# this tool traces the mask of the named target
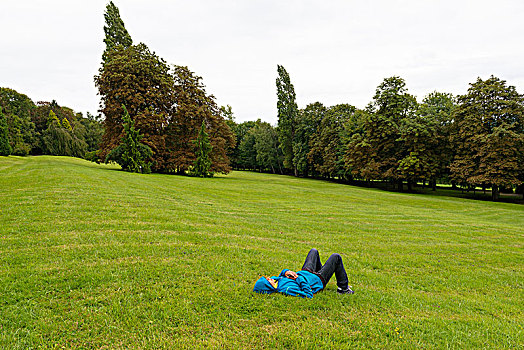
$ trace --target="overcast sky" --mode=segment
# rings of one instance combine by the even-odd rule
[[[215,96],[219,105],[231,105],[237,121],[261,119],[276,124],[276,90],[277,64],[283,65],[289,73],[296,92],[299,107],[318,101],[328,105],[348,103],[363,109],[372,98],[376,88],[384,78],[397,75],[405,79],[410,92],[420,99],[433,90],[462,94],[477,77],[487,78],[492,74],[515,86],[520,93],[524,93],[524,1],[400,0],[365,1],[297,0],[115,0],[122,18],[135,43],[143,42],[170,64],[185,65],[202,77],[208,92]],[[103,50],[103,29],[106,0],[0,0],[0,86],[13,88],[36,101],[56,99],[58,103],[82,112],[97,113],[99,100],[93,79],[99,67]]]

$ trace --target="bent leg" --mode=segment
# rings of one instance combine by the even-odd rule
[[[314,248],[312,248],[309,252],[303,265],[302,270],[304,270],[312,272],[317,272],[321,270],[322,266],[319,255],[318,250]]]
[[[319,272],[319,273],[325,280],[327,284],[334,273],[336,278],[338,287],[344,290],[348,288],[348,278],[342,261],[342,257],[336,253],[331,255]]]

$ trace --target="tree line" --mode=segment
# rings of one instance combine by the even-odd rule
[[[381,181],[402,190],[405,185],[410,191],[416,182],[425,182],[435,188],[438,182],[466,188],[491,187],[493,199],[498,199],[500,189],[515,190],[521,193],[524,179],[524,99],[513,86],[508,86],[505,81],[493,76],[485,80],[479,79],[471,84],[466,94],[457,96],[448,93],[432,92],[420,102],[408,92],[404,79],[397,77],[386,78],[377,88],[372,100],[364,110],[347,104],[325,106],[317,101],[300,110],[297,105],[294,88],[284,67],[278,65],[277,92],[278,127],[261,121],[236,123],[231,118],[229,122],[236,135],[237,144],[231,152],[233,168],[292,174],[298,176],[332,179],[348,182],[362,181],[367,182]]]
[[[283,66],[277,66],[276,90],[277,94],[278,126],[260,120],[236,123],[230,106],[218,107],[213,96],[207,92],[201,78],[185,66],[170,65],[142,43],[134,45],[116,6],[110,1],[104,15],[105,48],[99,73],[94,79],[101,99],[100,110],[103,117],[101,121],[88,114],[87,118],[53,101],[34,103],[26,96],[7,88],[0,89],[0,155],[50,154],[83,157],[100,162],[117,162],[127,171],[174,173],[210,176],[217,172],[227,173],[232,169],[244,169],[353,182],[373,183],[379,181],[402,190],[405,185],[410,191],[415,183],[422,181],[435,188],[438,183],[448,183],[466,188],[491,187],[494,200],[498,198],[500,189],[517,189],[521,194],[524,178],[524,97],[503,80],[493,76],[485,80],[477,79],[464,95],[454,96],[448,93],[434,92],[419,101],[409,93],[404,80],[396,76],[385,79],[377,88],[371,102],[363,110],[346,103],[327,107],[320,102],[312,103],[301,109],[297,106],[294,88],[289,75]]]
[[[70,108],[58,105],[57,101],[35,103],[26,95],[9,88],[0,88],[0,155],[6,156],[11,154],[20,156],[45,154],[50,155],[73,156],[83,158],[93,156],[99,146],[103,130],[101,121],[88,112],[86,118],[80,113],[76,113]]]

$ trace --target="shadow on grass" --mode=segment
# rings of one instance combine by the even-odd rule
[[[434,196],[438,196],[458,198],[483,201],[492,201],[491,195],[491,191],[463,191],[459,189],[456,190],[445,187],[438,187],[435,192],[429,187],[425,187],[415,186],[412,191],[398,191],[394,185],[376,181],[369,183],[361,181],[353,181],[349,182],[336,179],[315,178],[307,177],[295,177],[291,175],[281,174],[275,174],[255,171],[241,170],[234,170],[234,172],[245,172],[257,174],[278,175],[286,178],[316,181],[322,181],[347,185],[390,192]],[[495,202],[515,204],[524,204],[524,200],[521,194],[516,194],[500,193],[500,198]],[[209,179],[224,181],[224,180],[231,181],[238,180],[247,181],[260,182],[260,178],[240,178],[231,173],[229,174],[217,174]],[[97,165],[101,165],[100,170],[125,172],[115,164],[77,163],[78,166],[92,167]],[[174,173],[152,173],[147,175],[159,175],[178,176],[186,178],[191,178],[192,176],[186,174]]]
[[[491,191],[487,190],[485,192],[481,190],[475,191],[469,191],[458,189],[453,189],[446,187],[437,187],[436,191],[434,191],[429,187],[414,186],[413,191],[408,191],[406,190],[401,192],[397,190],[395,186],[391,185],[387,186],[383,183],[375,183],[370,186],[360,186],[357,184],[352,184],[360,187],[373,188],[389,192],[390,192],[425,195],[432,196],[437,196],[459,198],[483,201],[493,201],[492,198]],[[500,193],[500,198],[495,202],[517,204],[524,204],[524,200],[521,194]]]

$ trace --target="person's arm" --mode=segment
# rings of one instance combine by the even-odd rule
[[[278,277],[286,277],[285,274],[287,271],[291,271],[288,269],[283,269],[279,275]]]
[[[298,276],[295,280],[298,284],[305,297],[309,298],[313,298],[313,294],[312,290],[310,286],[307,282],[302,276]]]
[[[280,274],[279,277],[286,277],[294,280],[298,277],[297,273],[288,269],[283,269]]]

